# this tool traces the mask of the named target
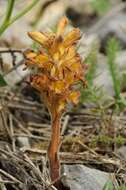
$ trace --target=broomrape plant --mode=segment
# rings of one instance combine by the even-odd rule
[[[80,55],[77,52],[76,47],[77,43],[81,36],[79,28],[74,28],[72,31],[65,35],[64,33],[68,22],[67,18],[63,17],[60,21],[57,27],[57,31],[55,33],[51,32],[28,32],[29,37],[41,45],[39,51],[36,52],[31,50],[26,50],[24,53],[26,59],[25,63],[28,68],[34,68],[35,72],[31,76],[31,85],[40,92],[45,104],[47,107],[51,116],[52,126],[52,130],[51,141],[49,145],[48,152],[48,156],[50,168],[50,174],[52,182],[56,181],[55,186],[59,187],[60,179],[60,165],[58,157],[58,153],[60,142],[60,121],[61,117],[65,110],[67,103],[77,104],[79,99],[80,93],[75,86],[81,81],[85,88],[86,82],[84,76],[86,68],[82,63]]]

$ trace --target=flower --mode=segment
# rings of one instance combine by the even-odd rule
[[[58,25],[56,33],[50,32],[28,32],[28,34],[34,41],[38,42],[41,46],[38,52],[35,52],[31,50],[25,50],[24,54],[26,58],[26,62],[25,63],[27,67],[35,68],[36,73],[32,75],[31,79],[31,83],[33,87],[37,89],[41,93],[48,108],[51,113],[62,113],[64,110],[67,103],[69,102],[77,104],[79,99],[80,94],[78,90],[75,90],[74,86],[81,80],[85,85],[84,73],[85,75],[85,68],[83,64],[82,66],[82,61],[80,56],[77,51],[76,46],[78,41],[81,37],[80,31],[78,28],[74,28],[72,31],[65,35],[65,29],[68,23],[68,19],[64,16],[60,21]]]

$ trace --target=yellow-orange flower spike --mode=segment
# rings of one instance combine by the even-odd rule
[[[80,93],[74,87],[77,82],[81,80],[85,83],[84,75],[85,73],[85,69],[81,62],[81,58],[76,49],[76,45],[81,36],[79,28],[75,28],[67,34],[65,34],[65,29],[68,23],[68,19],[65,17],[63,17],[58,24],[56,33],[50,32],[29,32],[28,34],[34,41],[38,42],[41,46],[40,51],[36,52],[28,50],[24,52],[26,59],[26,66],[29,67],[35,68],[35,72],[31,78],[31,82],[32,86],[39,90],[43,97],[45,101],[50,112],[53,114],[53,111],[58,112],[63,112],[64,109],[67,102],[71,102],[77,105]]]
[[[61,116],[64,110],[67,103],[77,104],[79,100],[80,93],[75,86],[81,80],[85,85],[86,83],[84,78],[85,70],[84,66],[82,63],[81,58],[77,51],[76,45],[81,36],[79,29],[75,28],[69,33],[65,34],[65,29],[68,23],[67,17],[63,17],[60,21],[57,27],[57,31],[55,33],[51,32],[29,32],[28,35],[34,40],[40,44],[40,48],[37,52],[30,50],[25,51],[24,54],[26,58],[25,62],[26,66],[32,68],[33,73],[31,77],[31,85],[35,88],[40,92],[47,107],[51,114],[52,131],[50,145],[49,143],[48,154],[50,170],[50,176],[52,181],[57,188],[60,189],[60,181],[57,179],[60,179],[60,163],[58,157],[58,153],[60,142],[60,122]]]

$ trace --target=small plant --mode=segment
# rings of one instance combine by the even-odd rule
[[[118,68],[115,62],[116,57],[119,50],[120,50],[120,46],[118,41],[113,37],[114,38],[110,38],[108,41],[106,50],[107,52],[107,57],[108,61],[107,61],[109,68],[110,73],[112,78],[114,91],[115,91],[115,96],[118,100],[120,97],[120,90],[121,92],[120,86],[121,88],[120,82],[120,78],[118,72]]]
[[[8,0],[8,3],[7,4],[5,16],[1,25],[0,26],[0,37],[4,32],[5,30],[17,20],[23,16],[36,5],[36,2],[37,4],[39,0],[35,0],[31,1],[31,3],[23,9],[16,14],[16,15],[12,17],[12,15],[14,7],[16,0]]]
[[[121,48],[119,43],[117,39],[113,37],[109,39],[107,45],[106,49],[107,55],[107,61],[110,74],[112,79],[114,92],[115,92],[115,103],[116,107],[119,107],[121,109],[126,106],[126,101],[121,95],[121,81],[123,81],[123,79],[124,75],[120,76],[120,73],[118,67],[115,62],[116,57],[118,52]]]
[[[114,185],[113,185],[111,180],[108,180],[108,181],[103,188],[103,190],[126,190],[126,186],[122,184],[121,185],[117,185],[119,186],[115,188]]]
[[[39,91],[48,109],[51,116],[52,124],[52,130],[51,141],[48,150],[48,155],[50,168],[50,172],[51,180],[55,182],[55,186],[59,188],[60,180],[60,165],[58,157],[58,152],[60,144],[60,121],[61,117],[65,110],[67,103],[77,104],[79,99],[80,93],[76,86],[81,80],[84,86],[86,83],[84,77],[85,72],[85,68],[82,63],[80,55],[77,53],[76,46],[77,43],[80,38],[80,30],[76,28],[72,30],[72,31],[65,35],[64,31],[68,23],[67,17],[63,17],[60,21],[58,25],[56,33],[50,32],[29,32],[28,34],[30,37],[41,45],[40,49],[36,52],[31,50],[25,50],[24,54],[26,58],[26,66],[30,68],[34,68],[34,72],[31,78],[31,85]]]
[[[85,60],[85,61],[87,65],[88,69],[85,75],[86,80],[88,84],[87,88],[85,90],[82,86],[81,91],[81,103],[85,103],[94,104],[98,106],[99,107],[101,107],[101,100],[103,97],[103,95],[100,87],[94,86],[94,78],[98,76],[96,76],[97,64],[97,57],[98,49],[95,44],[92,48],[91,52],[89,54]]]

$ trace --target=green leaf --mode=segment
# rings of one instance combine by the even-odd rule
[[[111,181],[109,180],[105,185],[103,189],[104,190],[113,190],[113,186]]]
[[[0,74],[0,87],[6,86],[7,84],[5,80],[4,81],[4,77]]]

